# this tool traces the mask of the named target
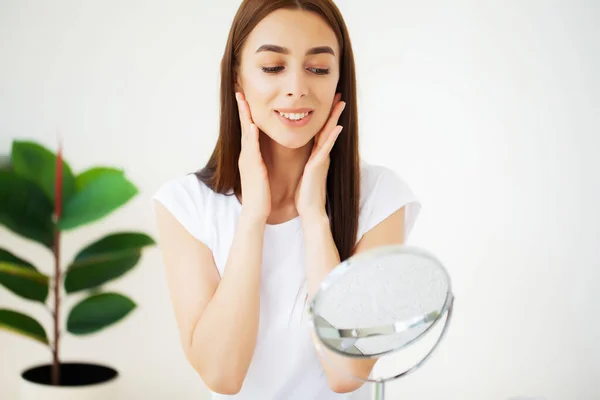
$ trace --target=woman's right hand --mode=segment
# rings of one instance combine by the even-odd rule
[[[241,125],[241,150],[238,165],[240,173],[242,196],[242,208],[245,213],[266,221],[271,211],[271,200],[270,189],[267,170],[260,151],[259,138],[259,130],[252,120],[249,106],[242,93],[236,91],[236,97]]]

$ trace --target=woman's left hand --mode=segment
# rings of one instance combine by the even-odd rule
[[[342,96],[338,93],[335,97],[332,110],[329,118],[323,128],[315,137],[313,148],[310,156],[305,166],[303,174],[296,190],[295,200],[297,211],[302,219],[310,218],[310,216],[320,217],[325,214],[326,192],[326,184],[328,171],[330,163],[330,152],[343,127],[337,124],[340,116],[345,107],[346,103],[340,100]]]

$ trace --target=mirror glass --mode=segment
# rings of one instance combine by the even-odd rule
[[[340,264],[323,281],[319,290],[311,302],[309,312],[314,332],[322,344],[332,351],[345,356],[363,358],[385,358],[423,338],[442,319],[453,303],[450,279],[445,269],[437,258],[425,250],[409,246],[397,245],[378,248],[355,256]]]

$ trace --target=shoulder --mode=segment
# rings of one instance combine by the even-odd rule
[[[361,160],[361,184],[359,222],[357,241],[366,233],[400,208],[405,208],[405,238],[407,238],[413,227],[421,208],[421,202],[419,198],[413,191],[407,182],[399,173],[388,167],[371,163]]]
[[[190,174],[181,175],[162,183],[154,194],[152,199],[160,200],[174,196],[188,196],[194,198],[203,198],[208,196],[210,190],[194,173],[188,173]]]
[[[418,200],[408,183],[404,179],[398,172],[386,166],[361,161],[361,206],[366,205],[369,201],[376,197],[384,197],[390,193],[396,196],[400,195],[407,200]]]
[[[185,175],[179,176],[163,183],[154,194],[152,199],[161,203],[174,214],[184,211],[191,217],[199,216],[205,212],[206,208],[211,206],[212,201],[211,197],[215,193],[207,186],[194,174],[190,173]]]
[[[208,217],[212,214],[211,210],[214,206],[214,192],[207,186],[194,174],[190,173],[185,175],[179,176],[163,183],[153,194],[152,199],[155,202],[159,202],[192,236],[210,246],[211,242],[210,229],[207,228],[209,223]]]

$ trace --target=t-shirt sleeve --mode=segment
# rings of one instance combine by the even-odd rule
[[[206,212],[207,201],[205,192],[202,188],[200,183],[195,176],[185,176],[187,177],[172,180],[165,183],[156,191],[152,198],[160,202],[173,216],[191,235],[211,248],[211,242],[210,231],[207,227],[208,220],[205,218]]]
[[[364,179],[361,196],[362,200],[361,209],[359,216],[359,221],[357,241],[361,239],[363,235],[379,224],[396,211],[405,206],[404,238],[406,243],[421,209],[421,202],[413,192],[408,185],[399,175],[389,168],[378,166],[369,170],[361,179]]]

